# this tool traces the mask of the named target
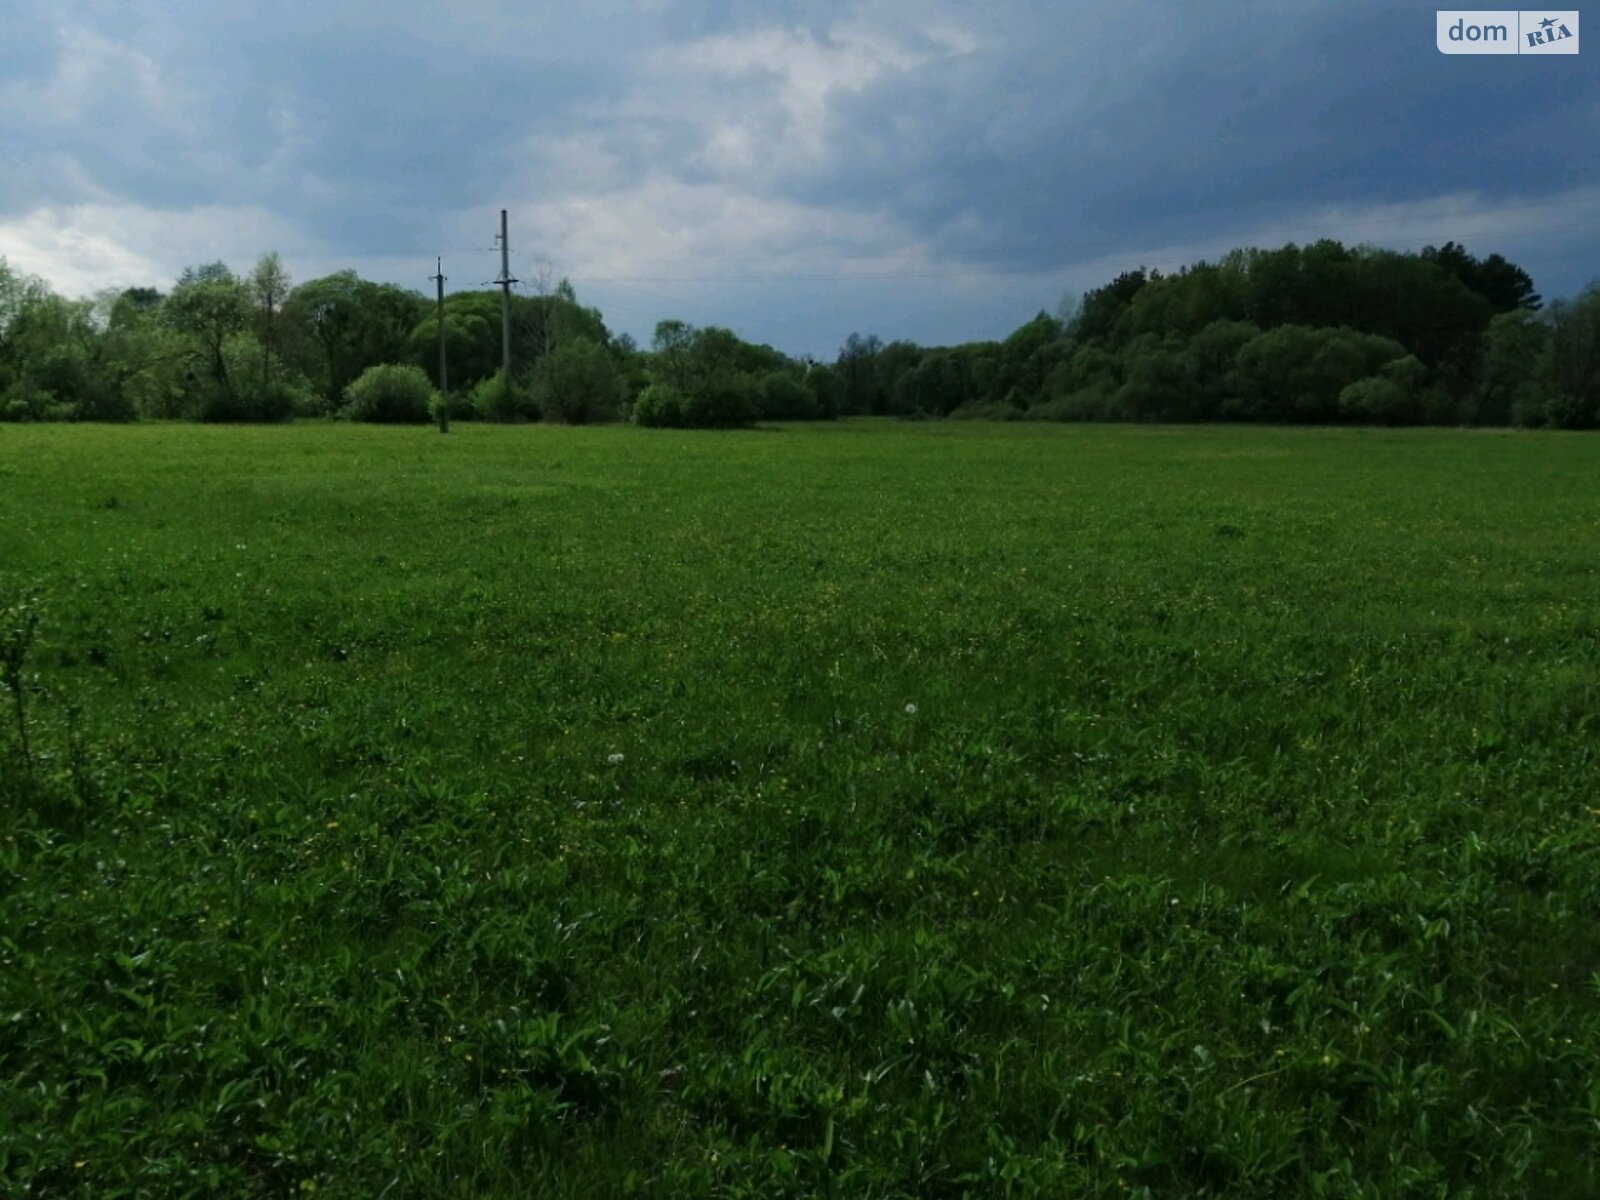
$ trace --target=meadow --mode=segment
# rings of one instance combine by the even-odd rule
[[[1580,434],[850,422],[725,433],[458,425],[451,433],[309,422],[281,428],[11,426],[0,436],[0,743],[0,1194],[23,1197],[1114,1197],[1565,1198],[1600,1193],[1600,438]]]

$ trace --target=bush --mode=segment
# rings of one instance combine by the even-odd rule
[[[354,421],[378,423],[424,423],[430,420],[430,407],[434,397],[434,390],[428,376],[417,366],[391,364],[371,366],[345,389],[343,415]]]
[[[247,334],[237,334],[228,339],[223,348],[222,374],[198,375],[191,379],[188,404],[192,417],[203,422],[228,423],[274,423],[284,421],[315,403],[308,391],[276,356],[266,355],[259,340]]]
[[[1101,384],[1086,387],[1032,406],[1023,415],[1025,419],[1059,421],[1100,421],[1113,419],[1114,411],[1112,398],[1114,385]]]
[[[698,428],[732,428],[753,424],[760,416],[758,385],[754,377],[742,372],[724,372],[712,375],[685,397],[683,408],[684,426]]]
[[[760,405],[762,418],[797,420],[814,419],[820,416],[816,394],[804,383],[786,371],[773,371],[764,376],[760,383]]]
[[[0,397],[0,421],[9,422],[56,421],[70,421],[76,416],[72,406],[58,401],[52,392],[36,387],[31,381],[23,380],[12,384]]]
[[[430,420],[437,422],[442,407],[452,422],[460,420],[472,420],[479,415],[473,405],[471,394],[453,393],[442,395],[435,390],[430,397],[428,409]]]
[[[640,426],[675,428],[684,425],[684,398],[677,388],[667,382],[656,382],[647,386],[635,400],[632,410],[632,421]]]
[[[1410,400],[1404,388],[1389,378],[1367,378],[1350,384],[1342,389],[1337,400],[1340,414],[1358,421],[1385,423],[1400,422],[1406,418],[1411,408]]]
[[[508,422],[537,417],[537,410],[531,398],[525,390],[506,378],[506,373],[502,370],[476,384],[471,394],[471,405],[481,418],[492,421]]]
[[[1513,425],[1520,428],[1544,428],[1549,422],[1549,398],[1539,385],[1532,383],[1521,383],[1513,390],[1510,411],[1510,419]]]
[[[759,416],[759,389],[754,377],[745,373],[723,372],[703,381],[693,392],[686,393],[664,380],[653,383],[642,392],[634,404],[632,414],[633,423],[645,426],[691,428],[733,428],[753,423]]]
[[[1022,420],[1029,412],[1017,404],[1007,401],[971,401],[957,406],[949,412],[948,416],[952,419],[976,419],[1010,421]]]
[[[602,346],[586,338],[575,337],[565,341],[553,351],[539,360],[533,375],[533,400],[545,421],[581,424],[617,419],[619,403],[619,383],[616,366],[611,356]]]

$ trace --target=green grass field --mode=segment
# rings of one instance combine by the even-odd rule
[[[450,434],[331,425],[0,428],[0,607],[35,594],[23,757],[12,694],[0,696],[0,1193],[29,1197],[1191,1197],[1594,1197],[1600,1184],[1600,438],[1575,435],[851,423],[737,433],[461,426]]]

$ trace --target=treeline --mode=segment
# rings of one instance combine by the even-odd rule
[[[1002,341],[933,348],[851,334],[833,365],[795,359],[723,329],[662,320],[648,349],[610,333],[598,309],[582,306],[569,283],[511,299],[511,379],[501,371],[501,296],[495,291],[459,291],[444,301],[449,393],[440,394],[436,304],[417,292],[342,272],[294,285],[274,253],[241,276],[219,262],[186,270],[167,293],[141,287],[70,301],[0,262],[0,419],[125,421],[142,417],[212,421],[272,421],[311,416],[426,422],[442,407],[455,418],[710,427],[864,414],[1001,419],[1515,425],[1578,428],[1600,427],[1600,284],[1571,300],[1544,305],[1527,273],[1497,254],[1480,260],[1453,242],[1412,254],[1322,242],[1273,250],[1243,250],[1172,273],[1130,270],[1053,316],[1042,313]]]
[[[91,300],[67,300],[0,261],[0,420],[122,421],[151,418],[246,422],[327,416],[386,422],[428,421],[443,404],[456,419],[541,420],[580,423],[626,419],[657,425],[734,426],[761,420],[836,417],[844,390],[834,370],[742,341],[726,329],[663,320],[649,352],[608,330],[598,309],[583,306],[564,279],[545,294],[511,296],[511,379],[502,372],[502,298],[497,291],[464,291],[446,297],[443,315],[449,391],[442,396],[438,374],[439,319],[435,302],[416,292],[341,272],[293,286],[276,254],[267,254],[244,276],[218,262],[186,270],[166,294],[146,287],[107,292]]]
[[[1412,254],[1322,242],[1267,251],[1246,249],[1166,275],[1142,269],[1126,272],[1053,317],[1043,313],[1004,340],[933,349],[852,334],[837,360],[846,387],[843,412],[1004,419],[1509,425],[1590,428],[1600,425],[1600,284],[1575,299],[1544,305],[1527,273],[1497,254],[1480,261],[1454,242]]]

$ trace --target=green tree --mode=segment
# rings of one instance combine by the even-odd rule
[[[1339,398],[1345,386],[1378,373],[1385,364],[1406,357],[1406,349],[1394,340],[1347,329],[1323,329],[1287,324],[1262,333],[1241,348],[1237,363],[1238,392],[1225,410],[1227,415],[1255,420],[1315,422],[1333,422],[1350,415],[1340,411]]]
[[[878,379],[873,362],[884,345],[876,335],[862,335],[852,331],[839,353],[835,367],[845,384],[842,413],[853,415],[883,412],[883,399],[878,390]]]
[[[1511,425],[1517,413],[1527,414],[1544,408],[1537,375],[1550,337],[1550,325],[1530,309],[1519,309],[1495,315],[1484,334],[1479,376],[1468,418],[1475,423],[1489,425]]]
[[[1528,274],[1498,254],[1492,254],[1481,262],[1456,242],[1450,241],[1440,247],[1426,246],[1419,257],[1438,266],[1460,281],[1467,288],[1486,299],[1496,314],[1522,309],[1536,310],[1543,304]]]
[[[427,304],[419,293],[391,285],[369,282],[348,270],[305,282],[291,292],[284,306],[284,324],[294,328],[295,353],[304,373],[316,381],[330,411],[341,404],[344,390],[367,366],[404,361],[413,342],[411,336],[426,314]]]
[[[1595,282],[1574,299],[1554,302],[1546,309],[1551,331],[1536,374],[1537,382],[1545,397],[1545,423],[1555,428],[1584,429],[1600,427],[1600,282]]]
[[[200,362],[193,381],[200,391],[217,393],[201,399],[201,409],[218,412],[243,411],[238,395],[243,384],[236,356],[225,353],[231,339],[246,328],[252,311],[247,287],[220,263],[186,269],[161,310],[171,326],[193,340]]]
[[[1236,367],[1240,350],[1262,331],[1251,322],[1221,318],[1206,324],[1189,342],[1188,349],[1195,366],[1195,381],[1198,392],[1198,415],[1203,419],[1215,419],[1222,414],[1237,386]]]
[[[195,353],[193,343],[164,319],[161,310],[163,297],[152,289],[130,289],[105,293],[97,301],[101,367],[108,389],[136,415],[172,418],[185,415],[188,387],[186,381]]]
[[[819,415],[815,393],[790,371],[780,369],[771,371],[760,377],[759,391],[760,415],[768,420],[801,420],[812,419]]]
[[[846,383],[835,368],[826,364],[813,364],[807,369],[804,379],[806,385],[815,398],[815,411],[821,419],[834,419],[839,416],[844,405]]]
[[[271,382],[270,371],[273,357],[276,353],[278,313],[290,292],[290,279],[277,252],[273,251],[261,256],[247,281],[250,297],[257,310],[256,320],[257,334],[263,348],[261,367],[263,388]]]
[[[1085,295],[1074,320],[1066,331],[1076,341],[1109,340],[1119,320],[1141,290],[1148,284],[1161,278],[1160,272],[1141,268],[1121,273],[1112,282]]]
[[[1201,392],[1195,360],[1188,352],[1181,337],[1172,334],[1165,338],[1148,333],[1139,335],[1125,347],[1122,353],[1122,383],[1112,398],[1112,412],[1122,419],[1172,421],[1196,420],[1201,412]]]

